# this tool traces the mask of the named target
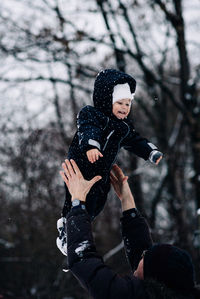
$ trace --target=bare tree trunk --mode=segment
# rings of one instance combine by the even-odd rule
[[[195,173],[193,178],[193,182],[195,186],[196,200],[196,208],[199,209],[200,209],[200,118],[198,119],[197,119],[193,126],[190,128],[191,138],[192,147],[193,155],[193,165]],[[199,228],[200,230],[200,227]]]
[[[190,224],[188,220],[185,192],[184,164],[184,154],[179,151],[174,155],[172,154],[168,162],[168,187],[170,195],[169,204],[169,214],[173,215],[173,219],[176,225],[177,234],[176,238],[176,242],[179,246],[187,249],[191,249],[191,239],[192,233],[190,228]]]
[[[109,23],[109,19],[107,15],[107,11],[104,6],[105,6],[105,1],[100,0],[96,0],[97,4],[99,7],[103,17],[107,31],[108,31],[110,39],[112,43],[114,51],[114,55],[116,60],[116,64],[119,70],[124,71],[125,71],[125,67],[126,65],[124,57],[124,52],[117,48],[115,37],[113,33]],[[110,10],[112,13],[112,10],[110,2],[109,1],[107,2]],[[115,15],[113,14],[112,15],[115,19]]]

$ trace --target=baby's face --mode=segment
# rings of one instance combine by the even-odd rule
[[[123,119],[127,117],[130,111],[131,105],[131,100],[129,99],[123,99],[116,101],[112,106],[112,113],[119,119]]]

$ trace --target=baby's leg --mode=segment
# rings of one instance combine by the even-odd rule
[[[62,218],[58,219],[57,223],[57,227],[59,235],[56,240],[56,244],[58,248],[63,254],[67,256],[67,242],[66,225],[66,218],[64,217],[60,217]]]
[[[61,215],[62,216],[57,222],[57,227],[59,235],[56,240],[56,244],[58,248],[63,254],[67,256],[67,238],[66,227],[67,223],[66,218],[67,213],[70,211],[71,207],[71,196],[66,185],[67,184],[64,184],[65,190],[65,200],[63,208]]]
[[[102,211],[106,202],[108,193],[110,189],[110,182],[105,183],[103,184],[99,182],[100,183],[97,182],[92,188],[88,194],[87,196],[86,203],[86,209],[92,220]],[[65,184],[65,186],[66,196],[64,206],[62,212],[62,216],[57,222],[57,228],[59,233],[59,237],[57,237],[56,242],[58,248],[63,254],[67,256],[67,240],[66,227],[67,223],[66,218],[67,213],[70,211],[71,207],[71,196],[66,186]]]
[[[61,215],[62,217],[66,217],[67,213],[70,211],[72,203],[71,205],[71,196],[66,185],[67,184],[64,184],[65,190],[65,200],[63,208]]]
[[[92,221],[103,209],[106,202],[108,193],[110,189],[110,183],[102,184],[101,182],[97,182],[91,189],[87,196],[86,203],[86,209],[91,218]]]

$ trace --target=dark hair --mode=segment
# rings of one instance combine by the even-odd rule
[[[184,250],[169,244],[156,244],[150,248],[145,254],[144,259],[144,279],[153,279],[165,284],[169,288],[177,290],[190,294],[192,293],[195,285],[195,278],[194,267],[190,255]]]
[[[196,299],[200,299],[200,285],[196,285],[194,288],[193,294],[194,292],[194,298]]]
[[[163,283],[156,281],[158,280],[151,279],[147,279],[143,281],[143,285],[144,287],[146,298],[151,299],[156,299],[160,298],[165,299],[200,299],[200,286],[196,286],[189,292],[184,292],[186,291],[181,292],[177,290],[172,290],[174,289],[169,288]]]

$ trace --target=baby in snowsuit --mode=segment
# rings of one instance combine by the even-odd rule
[[[94,85],[93,98],[94,106],[85,106],[79,113],[77,119],[77,126],[78,128],[68,152],[68,159],[75,160],[85,179],[89,180],[98,175],[102,176],[102,179],[94,185],[87,196],[86,205],[87,211],[93,220],[101,211],[107,199],[107,195],[110,189],[110,173],[112,166],[115,162],[118,152],[122,147],[145,160],[149,160],[153,163],[158,164],[162,157],[162,153],[158,151],[156,146],[138,134],[135,130],[132,124],[127,118],[129,114],[136,87],[136,81],[129,75],[117,70],[111,69],[107,69],[100,72],[97,76]],[[71,206],[71,197],[66,186],[66,198],[62,214],[63,220]],[[58,222],[58,228],[61,232],[61,226]],[[61,241],[57,240],[57,243]]]

